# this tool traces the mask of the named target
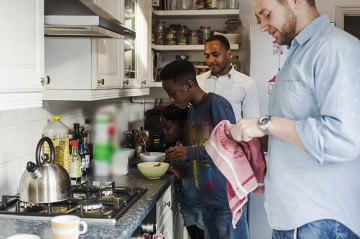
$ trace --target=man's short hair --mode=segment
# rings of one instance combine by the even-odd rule
[[[306,0],[309,5],[309,6],[314,7],[315,7],[315,0]],[[285,4],[285,1],[287,4],[286,0],[276,0],[281,4]]]
[[[211,36],[207,39],[205,43],[215,41],[217,41],[215,40],[219,41],[223,48],[226,48],[224,49],[228,50],[230,49],[230,45],[228,39],[225,37],[221,35],[213,35]]]
[[[187,118],[188,108],[182,109],[181,109],[177,107],[173,104],[169,104],[163,111],[162,109],[161,116],[163,117],[168,121],[170,121],[175,124],[178,124],[181,129],[185,124],[187,122]]]
[[[185,85],[188,80],[189,80],[193,81],[195,86],[198,86],[198,83],[196,79],[196,74],[195,69],[192,63],[186,60],[176,60],[166,65],[162,70],[160,74],[160,77],[161,81],[165,81],[172,80],[177,84],[181,85]]]

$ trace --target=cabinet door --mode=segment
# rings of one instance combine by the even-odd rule
[[[93,39],[93,72],[94,76],[92,82],[92,89],[117,88],[122,88],[122,67],[121,63],[122,41],[121,39]],[[97,0],[96,2],[101,8],[105,10],[110,14],[117,20],[121,21],[121,16],[123,1],[121,0]]]
[[[94,77],[93,76],[92,87],[93,89],[114,88],[122,88],[122,81],[121,74],[122,70],[121,65],[121,53],[122,39],[93,39],[93,63],[94,63],[92,68]]]
[[[42,88],[41,79],[44,74],[44,0],[35,0],[31,1],[25,0],[17,0],[15,1],[0,1],[0,28],[2,32],[2,36],[0,40],[0,110],[33,107],[42,107]]]
[[[174,238],[173,236],[174,230],[173,219],[173,215],[172,208],[171,210],[173,200],[172,199],[172,186],[170,185],[169,187],[158,201],[156,204],[156,228],[157,228],[156,232],[159,233],[163,234],[164,238]]]
[[[152,82],[152,68],[151,45],[151,35],[152,29],[151,31],[152,25],[151,21],[152,9],[152,1],[144,0],[138,0],[138,7],[137,11],[138,11],[136,22],[136,32],[137,36],[136,40],[137,60],[137,69],[138,77],[142,87],[150,87],[150,83]]]

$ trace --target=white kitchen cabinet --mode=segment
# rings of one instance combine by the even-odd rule
[[[157,233],[161,233],[164,237],[165,238],[174,238],[174,230],[173,215],[172,206],[173,200],[172,185],[169,186],[169,187],[158,201],[157,200],[156,207],[156,231]]]
[[[212,10],[156,10],[152,12],[152,24],[155,24],[155,21],[161,19],[166,21],[166,28],[170,26],[170,24],[179,24],[188,26],[188,29],[193,28],[199,28],[203,25],[210,25],[212,30],[225,30],[225,20],[233,18],[239,19],[239,9],[214,9]],[[184,54],[189,56],[189,61],[204,62],[205,60],[203,54],[204,44],[194,45],[158,45],[152,44],[153,51],[159,54],[157,67],[163,67],[167,64],[176,59],[176,55]],[[239,44],[231,44],[230,47],[233,51],[239,49]],[[161,87],[161,85],[157,82],[153,82],[152,87]]]
[[[150,57],[144,58],[146,54],[146,45],[148,49],[147,57],[151,50],[144,32],[144,24],[147,19],[149,26],[151,20],[143,17],[142,11],[146,8],[150,9],[146,0],[132,1],[115,0],[111,1],[105,0],[96,0],[97,4],[129,28],[137,31],[137,36],[135,41],[129,39],[85,38],[45,38],[45,67],[46,73],[51,79],[51,83],[47,85],[44,94],[44,99],[49,100],[71,100],[88,101],[133,96],[149,95],[149,88],[141,88],[143,80],[145,83],[151,74],[149,65]]]
[[[41,81],[44,76],[44,0],[35,0],[31,1],[25,0],[18,0],[16,1],[0,1],[0,28],[2,32],[2,36],[0,39],[0,110],[17,109],[21,108],[42,107],[42,95],[43,87]]]

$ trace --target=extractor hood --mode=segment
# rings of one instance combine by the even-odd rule
[[[77,37],[100,38],[128,38],[135,39],[136,33],[126,27],[119,21],[110,14],[95,3],[95,0],[45,0],[45,37]]]

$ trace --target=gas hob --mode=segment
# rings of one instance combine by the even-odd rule
[[[147,190],[146,188],[115,186],[115,182],[108,182],[101,186],[99,182],[94,182],[91,184],[87,181],[77,185],[72,186],[72,198],[60,202],[48,203],[32,203],[19,201],[19,195],[15,195],[11,196],[7,195],[3,195],[0,207],[0,217],[24,219],[37,219],[50,220],[52,217],[60,215],[75,215],[81,217],[84,221],[105,222],[114,223],[139,199],[140,199]]]

